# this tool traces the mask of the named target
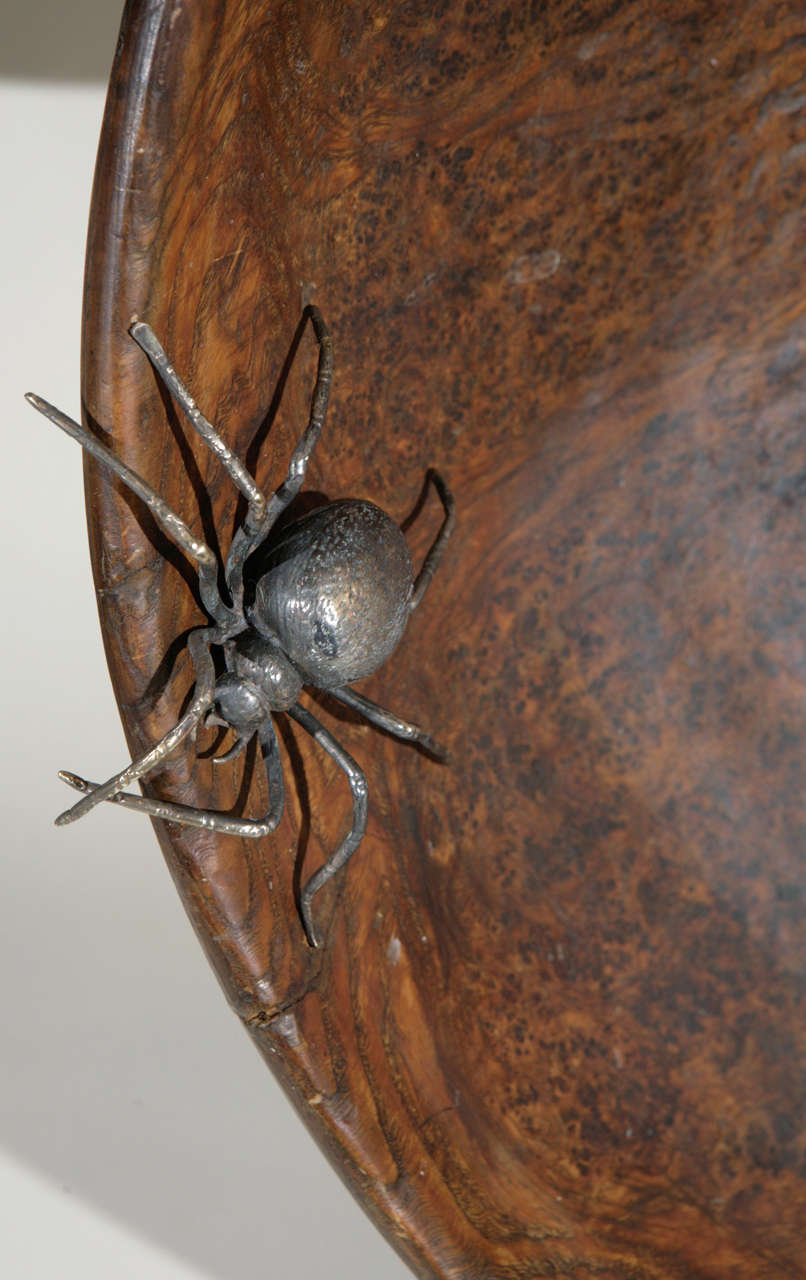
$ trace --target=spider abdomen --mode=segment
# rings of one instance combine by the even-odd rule
[[[402,637],[409,615],[413,584],[412,563],[403,533],[387,513],[369,501],[341,500],[317,509],[288,527],[280,539],[259,550],[255,557],[255,608],[262,621],[276,633],[283,648],[308,683],[323,689],[339,687],[372,673],[391,655]]]

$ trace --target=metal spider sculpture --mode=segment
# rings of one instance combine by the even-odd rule
[[[223,571],[229,602],[219,593],[217,557],[150,486],[85,429],[38,396],[27,394],[28,401],[108,468],[144,502],[164,530],[197,565],[200,599],[212,622],[191,632],[187,645],[195,671],[194,693],[185,713],[160,741],[102,785],[63,770],[58,776],[85,796],[56,819],[57,825],[72,823],[104,800],[180,824],[253,838],[266,836],[277,828],[284,807],[284,782],[272,712],[287,712],[336,762],[348,777],[353,803],[352,827],[343,842],[307,882],[300,895],[299,911],[310,945],[322,945],[312,914],[312,898],[346,863],[362,841],[367,821],[367,779],[351,756],[298,699],[304,685],[320,689],[394,736],[420,745],[439,759],[446,753],[421,729],[393,715],[348,686],[378,669],[400,642],[410,614],[419,605],[437,567],[454,522],[454,501],[436,471],[428,472],[444,507],[443,523],[415,578],[405,538],[389,515],[367,500],[340,500],[316,509],[270,537],[274,524],[300,490],[324,422],[332,374],[332,343],[318,308],[305,308],[319,345],[318,369],[308,425],[295,449],[284,481],[268,498],[209,421],[201,413],[148,325],[137,320],[129,330],[200,436],[219,459],[248,504],[246,518],[233,537]],[[235,730],[236,742],[217,762],[231,761],[257,735],[266,767],[270,805],[265,817],[251,819],[128,793],[123,788],[158,768],[185,738],[194,738],[202,721]],[[221,646],[226,670],[217,677],[210,647]]]

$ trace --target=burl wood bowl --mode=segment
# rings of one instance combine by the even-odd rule
[[[294,891],[346,833],[351,800],[341,771],[294,727],[280,727],[289,801],[276,835],[254,842],[164,825],[157,832],[181,897],[229,1000],[339,1173],[417,1275],[485,1280],[543,1276],[760,1280],[806,1275],[804,611],[806,604],[806,96],[802,4],[677,1],[663,4],[347,3],[132,0],[125,13],[103,132],[90,229],[84,337],[85,419],[215,547],[225,550],[244,508],[224,472],[183,420],[126,331],[133,315],[150,322],[201,406],[268,491],[279,483],[307,413],[315,364],[314,340],[299,329],[304,302],[316,301],[334,334],[336,373],[327,427],[309,470],[307,490],[327,497],[366,496],[404,524],[416,560],[439,526],[437,501],[417,502],[428,466],[439,466],[457,496],[458,527],[438,576],[395,655],[363,691],[448,742],[453,762],[442,767],[313,694],[311,705],[368,773],[369,832],[349,867],[316,901],[325,947],[306,945]],[[133,754],[175,722],[192,683],[186,633],[203,622],[193,569],[120,484],[87,465],[94,564],[109,663]],[[151,794],[251,815],[266,810],[266,781],[255,757],[214,769],[209,735],[147,783]]]

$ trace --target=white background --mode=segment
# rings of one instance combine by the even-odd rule
[[[0,400],[3,429],[0,474],[3,560],[2,683],[2,852],[0,856],[0,1274],[7,1280],[47,1277],[252,1280],[277,1276],[402,1280],[410,1275],[355,1205],[297,1120],[227,1004],[181,909],[149,824],[139,816],[102,807],[76,826],[56,830],[51,820],[71,797],[55,775],[65,766],[91,777],[107,776],[124,762],[126,750],[105,667],[88,559],[80,450],[23,402],[23,392],[32,389],[79,417],[79,346],[84,243],[96,146],[119,17],[114,2],[64,5],[30,0],[3,14],[0,59],[0,263]]]

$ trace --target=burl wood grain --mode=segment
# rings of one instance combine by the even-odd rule
[[[548,1276],[628,1280],[769,1280],[806,1275],[805,887],[806,311],[806,47],[802,3],[573,3],[278,3],[139,0],[127,7],[104,127],[90,229],[85,322],[84,396],[88,421],[210,541],[225,550],[242,509],[227,478],[177,415],[125,330],[135,314],[152,324],[200,403],[268,489],[277,484],[305,419],[315,363],[313,338],[297,331],[304,300],[316,299],[334,333],[336,376],[329,420],[306,485],[326,497],[365,496],[406,521],[431,463],[450,479],[460,524],[438,577],[397,653],[365,691],[450,743],[454,763],[445,769],[319,699],[317,709],[369,774],[369,833],[345,875],[316,901],[327,944],[319,954],[307,948],[292,895],[349,826],[350,798],[341,772],[295,729],[283,729],[289,811],[275,837],[256,843],[164,826],[158,833],[174,880],[228,998],[339,1172],[417,1275],[495,1280]],[[110,667],[133,752],[154,741],[176,718],[192,679],[183,639],[202,619],[192,570],[126,492],[88,466],[93,558]],[[151,782],[155,794],[252,814],[267,806],[259,760],[213,770],[210,733]],[[407,531],[420,555],[440,520],[430,498]]]

